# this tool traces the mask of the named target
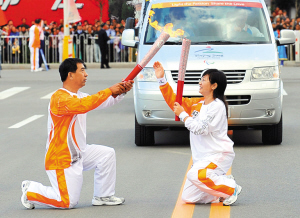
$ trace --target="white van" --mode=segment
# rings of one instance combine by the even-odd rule
[[[183,97],[200,97],[198,81],[203,70],[209,68],[215,68],[223,71],[227,78],[227,88],[225,93],[229,107],[228,119],[229,129],[244,129],[253,128],[262,130],[262,140],[264,144],[280,144],[282,140],[282,95],[283,85],[280,77],[280,73],[277,46],[295,43],[295,36],[292,30],[282,30],[280,38],[276,41],[264,0],[213,1],[165,0],[151,0],[144,3],[140,22],[136,31],[128,22],[122,36],[123,45],[137,47],[137,64],[144,57],[160,34],[153,26],[153,22],[162,27],[169,23],[174,25],[173,30],[180,29],[185,31],[183,36],[192,40],[186,71]],[[177,81],[182,37],[171,37],[136,78],[134,85],[134,103],[136,119],[135,124],[135,142],[137,146],[154,145],[154,131],[164,128],[173,127],[182,127],[184,123],[175,121],[174,114],[166,104],[159,89],[154,70],[152,66],[155,61],[160,61],[164,67],[166,79],[175,91],[177,90]]]

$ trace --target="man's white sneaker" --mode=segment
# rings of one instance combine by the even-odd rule
[[[22,182],[21,188],[23,193],[21,197],[21,201],[24,207],[26,207],[28,209],[33,209],[35,208],[34,204],[30,203],[27,198],[27,191],[30,184],[30,181],[26,180]]]
[[[124,203],[125,201],[125,199],[121,197],[121,198],[114,196],[110,196],[108,197],[93,197],[92,201],[92,205],[96,206],[103,205],[119,205]]]
[[[239,194],[241,193],[242,189],[242,187],[238,185],[237,184],[234,192],[233,195],[230,196],[223,201],[223,205],[225,206],[229,206],[236,202]]]

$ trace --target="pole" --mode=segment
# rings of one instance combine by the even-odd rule
[[[63,60],[65,60],[67,58],[72,57],[72,42],[70,35],[69,22],[68,23],[69,7],[69,0],[64,0],[63,2],[64,10],[63,8],[64,14],[64,31],[63,48]],[[70,42],[71,44],[70,46],[69,46]],[[71,47],[71,51],[70,48],[68,47]]]

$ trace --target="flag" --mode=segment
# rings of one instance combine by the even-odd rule
[[[69,6],[69,10],[67,14],[68,14],[68,15],[67,19],[68,23],[74,23],[80,21],[82,18],[80,16],[75,3],[74,0],[68,0]]]
[[[5,15],[0,6],[0,26],[2,26],[6,24],[7,24],[6,16]]]

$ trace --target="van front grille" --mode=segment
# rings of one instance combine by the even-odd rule
[[[245,105],[249,103],[251,99],[251,96],[249,95],[228,95],[227,97],[226,95],[226,100],[229,106],[230,105]],[[182,96],[184,97],[193,98],[198,97],[202,97],[200,96]]]
[[[234,84],[241,83],[243,80],[245,76],[246,72],[245,70],[223,70],[223,71],[226,76],[227,80],[227,84]],[[186,71],[185,76],[185,84],[198,84],[202,71]],[[178,77],[178,71],[171,71],[172,76],[173,80],[177,83]]]

